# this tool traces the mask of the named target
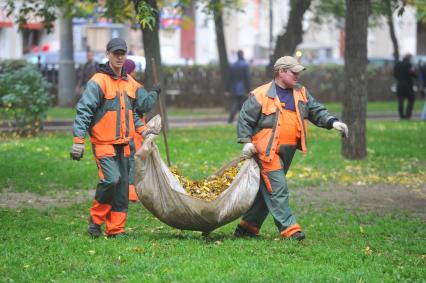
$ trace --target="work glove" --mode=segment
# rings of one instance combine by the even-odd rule
[[[154,146],[153,141],[159,136],[155,134],[147,134],[146,137],[145,137],[141,147],[136,154],[137,156],[142,158],[143,159],[144,159],[151,153],[154,148]]]
[[[346,124],[338,121],[333,122],[333,125],[332,125],[334,129],[335,129],[341,133],[342,137],[348,137],[348,128]]]
[[[83,157],[85,145],[83,144],[74,143],[71,149],[70,154],[71,159],[79,161]]]
[[[153,85],[152,91],[154,91],[158,94],[156,95],[160,95],[161,91],[161,88],[159,84],[158,84],[154,86]]]
[[[257,151],[253,143],[245,143],[243,147],[242,153],[241,156],[246,159],[250,158],[254,155],[253,154],[257,153]]]
[[[150,135],[157,135],[157,137],[159,133],[155,130],[152,128],[148,128],[141,133],[141,134],[144,139],[145,139]]]
[[[150,133],[146,135],[145,140],[148,141],[152,142],[152,141],[158,137],[158,134],[152,133]]]

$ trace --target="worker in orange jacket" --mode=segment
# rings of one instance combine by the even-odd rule
[[[129,198],[128,193],[130,147],[129,143],[133,140],[134,136],[146,133],[146,127],[136,112],[136,107],[138,94],[141,90],[141,85],[128,75],[123,67],[127,51],[127,44],[123,39],[113,38],[107,43],[106,54],[109,60],[106,64],[100,66],[98,71],[89,81],[76,107],[77,114],[74,121],[73,130],[73,145],[70,153],[73,160],[79,160],[83,157],[85,137],[89,132],[93,152],[97,164],[100,181],[97,186],[94,200],[90,212],[88,231],[91,236],[98,237],[102,234],[101,225],[106,223],[106,236],[111,237],[127,237],[125,230],[125,224],[127,216]]]
[[[136,106],[135,110],[145,125],[145,114],[153,109],[157,100],[158,96],[161,92],[161,88],[158,86],[154,86],[152,91],[148,92],[145,89],[141,83],[136,99]],[[137,202],[139,198],[136,191],[135,176],[135,154],[141,146],[144,139],[143,135],[135,135],[133,140],[129,143],[131,151],[130,162],[129,187],[129,200],[132,202]],[[123,66],[126,70],[127,74],[136,80],[136,65],[134,61],[130,59],[126,59]],[[148,130],[144,132],[144,135],[150,134],[159,134],[154,131]]]
[[[274,80],[253,90],[241,109],[237,129],[239,143],[244,143],[243,156],[248,157],[254,156],[260,166],[261,180],[258,194],[251,208],[243,216],[234,233],[236,237],[247,236],[256,236],[268,214],[271,214],[282,237],[303,240],[305,235],[293,215],[289,206],[289,196],[286,175],[296,150],[301,150],[306,154],[307,124],[308,120],[317,126],[328,129],[334,128],[346,136],[348,132],[347,126],[329,113],[327,109],[310,95],[306,88],[298,83],[299,75],[305,68],[294,58],[290,56],[285,56],[278,59],[274,65],[275,76]]]

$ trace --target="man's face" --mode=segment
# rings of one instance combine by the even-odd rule
[[[87,61],[92,61],[94,59],[94,55],[93,52],[89,51],[86,53],[86,57]]]
[[[116,70],[118,70],[122,68],[124,63],[126,59],[126,52],[123,50],[117,50],[113,52],[107,52],[107,56],[111,65],[112,68]]]
[[[299,73],[290,71],[289,69],[283,69],[279,70],[279,80],[288,88],[294,88],[298,81],[299,77]]]

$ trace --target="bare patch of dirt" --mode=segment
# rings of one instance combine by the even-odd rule
[[[380,214],[395,213],[402,213],[411,215],[426,219],[426,186],[422,188],[413,188],[400,185],[377,184],[366,186],[341,186],[333,185],[326,187],[316,187],[296,189],[290,192],[290,197],[301,206],[306,205],[311,205],[318,208],[326,208],[330,207],[343,208],[351,211],[364,212],[372,212]]]
[[[356,212],[372,212],[380,214],[395,213],[403,213],[426,219],[426,186],[422,188],[413,188],[400,185],[377,184],[369,186],[348,186],[334,185],[319,187],[308,187],[291,190],[289,197],[302,207],[305,206],[311,206],[320,209],[332,207],[341,208]],[[50,206],[62,207],[89,200],[93,198],[95,190],[73,192],[62,192],[52,195],[42,195],[26,192],[22,193],[6,192],[0,193],[0,207],[9,208],[23,208],[27,207],[38,208],[44,208]]]
[[[70,192],[69,191],[54,193],[56,194],[50,194],[42,195],[29,192],[0,192],[0,207],[9,208],[44,208],[49,206],[58,207],[65,207],[77,203],[84,202],[88,200],[93,198],[94,194],[94,190],[84,190],[80,191]]]

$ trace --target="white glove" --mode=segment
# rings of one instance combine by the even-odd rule
[[[158,136],[159,135],[152,134],[148,134],[145,138],[143,142],[141,147],[136,154],[136,156],[140,157],[143,159],[144,159],[151,153],[154,148],[154,144],[153,142]]]
[[[70,152],[70,156],[73,160],[77,160],[78,161],[82,158],[83,158],[84,151],[85,145],[83,144],[74,143],[72,147]]]
[[[253,143],[245,143],[243,147],[243,148],[241,156],[246,159],[251,158],[253,154],[257,153],[257,151]]]
[[[348,137],[348,128],[346,124],[338,121],[335,121],[332,126],[333,126],[333,128],[340,132],[343,137]]]
[[[148,128],[141,133],[141,134],[144,139],[148,138],[146,137],[152,134],[157,135],[160,133],[151,128]]]
[[[158,137],[158,134],[153,133],[149,133],[143,138],[147,141],[152,141]]]

